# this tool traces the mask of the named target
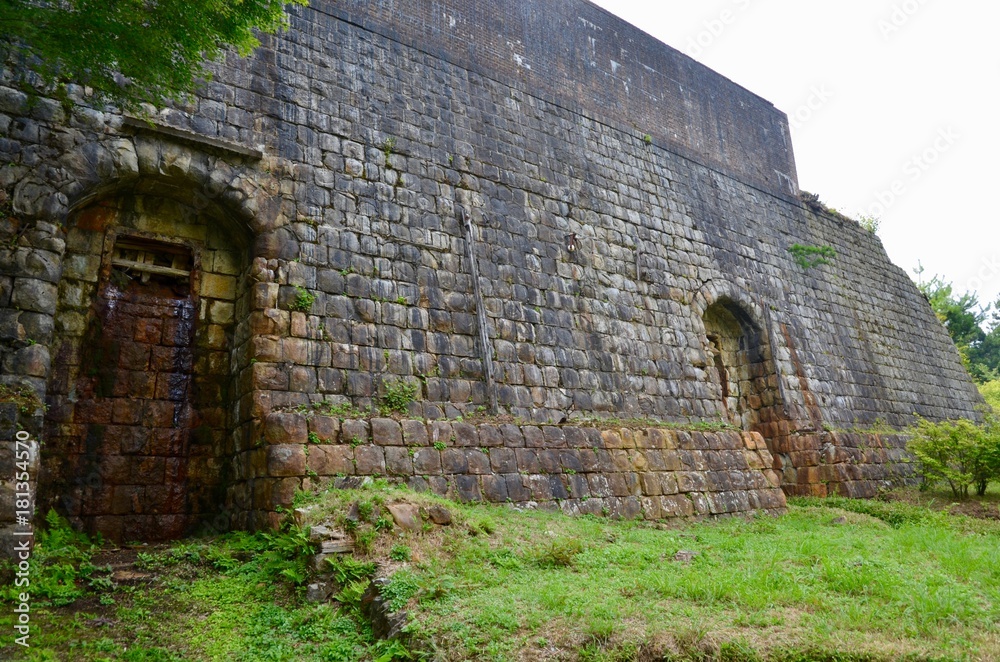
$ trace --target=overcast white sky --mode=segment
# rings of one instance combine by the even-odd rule
[[[957,292],[978,291],[981,303],[995,301],[1000,293],[1000,201],[992,198],[1000,189],[997,161],[1000,156],[1000,139],[997,84],[1000,72],[1000,3],[977,0],[722,0],[594,0],[602,6],[773,103],[789,115],[801,188],[818,194],[826,204],[852,216],[873,213],[881,218],[880,236],[891,259],[910,274],[920,261],[925,268],[924,279],[937,274],[954,283]]]

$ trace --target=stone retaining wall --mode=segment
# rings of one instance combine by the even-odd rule
[[[569,425],[474,424],[460,421],[425,421],[382,418],[359,420],[276,412],[266,418],[263,435],[267,443],[252,454],[253,477],[288,477],[254,492],[253,510],[263,517],[277,505],[288,503],[295,491],[304,487],[299,477],[306,475],[305,487],[357,485],[357,477],[390,477],[418,489],[465,501],[483,501],[558,508],[569,514],[587,513],[653,519],[759,512],[780,513],[786,507],[779,474],[771,469],[773,460],[761,435],[752,432],[637,428],[602,429]]]

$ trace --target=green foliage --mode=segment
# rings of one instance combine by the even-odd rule
[[[365,555],[371,553],[378,536],[378,531],[374,526],[368,525],[362,525],[355,529],[353,533],[355,548],[359,554]]]
[[[410,403],[414,401],[419,388],[419,383],[412,383],[401,380],[383,381],[383,392],[379,398],[379,402],[380,408],[383,414],[393,413],[406,414]]]
[[[327,564],[334,579],[338,585],[345,586],[352,583],[371,579],[377,570],[377,564],[369,561],[362,561],[350,556],[336,556],[338,557],[326,559]]]
[[[309,312],[316,300],[316,296],[301,286],[296,286],[297,295],[293,302],[290,305],[291,310],[303,312]]]
[[[955,344],[968,371],[977,382],[982,383],[1000,379],[1000,300],[990,305],[982,306],[975,293],[955,294],[952,284],[936,276],[926,282],[919,282],[918,287],[927,299],[936,315],[945,327]],[[914,270],[919,277],[923,272],[923,266]]]
[[[995,415],[1000,415],[1000,380],[992,380],[979,385],[979,390],[984,399]]]
[[[243,0],[239,2],[220,2],[213,0],[158,0],[154,2],[110,2],[106,0],[64,0],[60,2],[39,2],[32,0],[9,0],[0,4],[0,50],[5,60],[28,63],[45,88],[66,99],[65,84],[74,83],[91,87],[98,99],[133,111],[142,101],[159,105],[168,100],[178,100],[195,89],[198,79],[209,79],[206,60],[219,60],[229,48],[244,57],[260,44],[255,31],[273,32],[287,25],[286,0]],[[32,74],[21,68],[18,81],[25,88],[33,81]],[[290,0],[296,4],[305,4],[304,0]]]
[[[568,567],[573,565],[576,557],[584,551],[583,543],[579,539],[573,538],[558,538],[553,540],[541,549],[537,556],[536,561],[539,566],[545,568]]]
[[[404,569],[395,573],[386,585],[382,587],[381,594],[391,611],[398,611],[404,608],[409,600],[417,594],[421,587],[418,577],[411,571]]]
[[[72,604],[86,593],[88,587],[96,591],[109,590],[113,585],[108,578],[98,575],[103,569],[95,567],[91,562],[92,555],[99,549],[99,542],[92,541],[84,534],[74,531],[66,520],[57,514],[54,510],[50,510],[45,519],[45,525],[35,532],[35,545],[30,562],[30,592],[36,604],[60,606]],[[26,589],[17,587],[11,582],[3,587],[0,593],[4,600],[14,602],[19,593]]]
[[[873,234],[877,234],[881,224],[881,219],[876,216],[870,215],[860,215],[857,220],[858,224],[864,229]]]
[[[896,529],[906,526],[947,526],[948,515],[905,503],[886,502],[875,499],[853,499],[842,497],[796,497],[788,502],[800,507],[820,507],[837,509],[867,515],[883,522]]]
[[[14,403],[18,408],[21,413],[30,414],[40,409],[44,409],[45,405],[32,389],[25,386],[15,385],[0,384],[0,402],[5,402]]]
[[[918,287],[928,300],[937,317],[945,326],[959,348],[966,348],[981,341],[985,335],[981,327],[987,315],[980,308],[978,298],[974,293],[966,293],[959,296],[954,294],[952,285],[935,276],[928,282],[919,284]]]
[[[389,557],[392,561],[403,562],[409,562],[411,558],[411,550],[409,546],[403,545],[394,545],[390,552]]]
[[[432,444],[434,449],[441,451],[445,450],[447,446],[444,442],[440,441],[436,441]]]
[[[481,516],[468,524],[468,528],[471,535],[492,535],[496,530],[496,525],[493,519],[487,516]]]
[[[968,498],[969,487],[974,487],[978,496],[983,496],[990,482],[1000,478],[1000,429],[995,422],[981,426],[964,419],[933,423],[921,418],[911,430],[912,437],[907,447],[918,459],[925,482],[931,485],[939,481],[947,483],[957,498]]]
[[[805,270],[823,264],[830,264],[832,259],[836,256],[835,250],[831,247],[827,245],[820,246],[804,245],[796,243],[789,247],[788,250],[792,255],[796,263]]]

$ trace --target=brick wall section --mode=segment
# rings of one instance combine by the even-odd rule
[[[814,212],[787,194],[775,172],[794,175],[784,119],[770,105],[585,3],[457,2],[320,2],[295,10],[291,31],[271,38],[250,59],[229,58],[191,104],[154,113],[156,122],[183,133],[136,128],[116,113],[77,105],[69,115],[52,99],[29,104],[26,95],[0,83],[0,182],[14,212],[0,226],[0,381],[26,383],[52,404],[48,425],[53,426],[69,393],[66,366],[54,359],[82,322],[100,247],[80,249],[74,219],[106,201],[137,194],[179,203],[206,216],[243,265],[216,273],[234,300],[225,345],[216,345],[212,306],[204,309],[194,344],[208,354],[226,353],[228,366],[215,372],[227,418],[202,466],[228,485],[223,510],[244,524],[269,520],[268,512],[311,478],[292,442],[270,452],[264,422],[271,412],[327,402],[369,406],[397,379],[418,386],[409,416],[436,420],[470,414],[488,402],[475,313],[485,309],[500,406],[505,412],[537,426],[585,415],[647,416],[684,425],[724,419],[723,390],[705,327],[705,312],[720,302],[737,315],[754,346],[755,416],[732,416],[765,440],[788,492],[861,492],[906,473],[899,437],[858,439],[821,430],[863,428],[879,421],[901,429],[917,414],[934,420],[974,415],[978,397],[947,334],[905,273],[890,263],[879,241],[852,222]],[[833,263],[802,270],[787,251],[795,243],[834,247]],[[471,218],[483,300],[474,294],[460,217]],[[316,298],[309,310],[295,310],[300,287]],[[167,221],[160,231],[183,239],[184,229]],[[597,54],[591,66],[585,52],[595,34]]]

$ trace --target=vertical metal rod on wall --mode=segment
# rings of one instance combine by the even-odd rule
[[[489,413],[495,415],[499,413],[498,399],[493,369],[492,352],[492,344],[489,338],[486,312],[480,284],[479,272],[475,248],[476,243],[475,234],[470,215],[466,213],[463,207],[457,206],[459,220],[464,231],[467,255],[469,262],[469,269],[473,284],[473,293],[476,303],[476,312],[482,363],[489,405]]]

